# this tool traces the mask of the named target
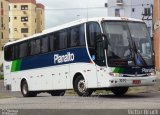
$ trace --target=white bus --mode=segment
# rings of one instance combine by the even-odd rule
[[[156,81],[154,65],[154,55],[152,43],[149,33],[144,22],[140,20],[128,18],[114,17],[97,17],[99,18],[83,19],[49,29],[39,34],[34,35],[30,37],[12,42],[6,44],[4,48],[4,83],[7,89],[11,89],[13,91],[20,91],[24,97],[36,96],[39,92],[48,92],[53,96],[64,95],[65,91],[72,88],[79,96],[88,96],[92,94],[92,92],[98,89],[102,89],[111,90],[116,95],[124,95],[127,91],[129,87],[139,86],[154,85]]]

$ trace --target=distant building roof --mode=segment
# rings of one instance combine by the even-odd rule
[[[36,4],[37,8],[41,8],[44,9],[44,5],[40,3],[38,3]]]
[[[36,0],[9,0],[10,3],[31,3],[36,4]]]

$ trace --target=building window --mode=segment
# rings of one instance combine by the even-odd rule
[[[132,12],[135,12],[135,8],[132,8]]]
[[[14,17],[15,21],[17,18],[18,17]]]
[[[120,9],[115,9],[115,15],[116,17],[120,17]]]
[[[1,2],[1,8],[3,8],[3,2]]]
[[[151,8],[144,8],[144,16],[151,16]]]
[[[28,21],[28,17],[21,17],[21,22],[25,22]]]
[[[3,38],[3,32],[1,33],[2,35],[2,40]]]
[[[17,31],[17,28],[14,28],[14,31]]]
[[[21,5],[21,10],[28,10],[28,5]]]
[[[28,28],[21,28],[21,33],[28,33]]]
[[[17,5],[14,5],[14,8],[17,8]]]
[[[9,18],[9,23],[10,21],[10,16]]]

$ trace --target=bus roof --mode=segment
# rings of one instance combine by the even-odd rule
[[[115,21],[113,20],[118,21],[126,21],[124,20],[129,21],[144,22],[141,20],[132,18],[124,17],[97,17],[95,18],[87,18],[81,19],[67,23],[59,26],[50,28],[45,30],[41,33],[35,34],[31,36],[18,40],[6,43],[5,46],[8,45],[9,45],[20,42],[34,38],[40,36],[56,31],[70,27],[78,25],[84,23],[92,21],[96,21],[99,22],[105,20],[110,20]]]

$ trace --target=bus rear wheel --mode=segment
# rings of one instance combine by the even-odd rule
[[[111,89],[112,93],[113,93],[117,96],[122,96],[128,91],[129,87],[116,87]]]
[[[53,96],[64,96],[65,92],[65,90],[54,90],[56,91],[52,91],[50,94]]]
[[[28,90],[28,85],[26,80],[24,80],[23,82],[22,80],[21,87],[21,92],[24,97],[33,97],[37,96],[37,93],[36,92],[32,92]]]
[[[90,89],[88,89],[87,90],[85,81],[82,75],[79,75],[75,80],[74,85],[74,89],[76,93],[80,96],[90,96],[91,95],[93,91]]]

